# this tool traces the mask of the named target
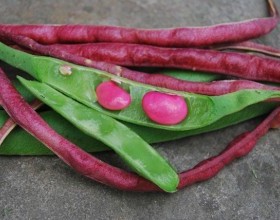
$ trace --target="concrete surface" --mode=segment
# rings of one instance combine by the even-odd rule
[[[280,144],[279,131],[275,130],[269,132],[258,144],[255,150],[248,156],[235,162],[222,171],[218,176],[209,181],[192,186],[172,195],[160,193],[134,193],[117,191],[84,178],[74,172],[58,159],[54,157],[0,157],[0,219],[169,219],[280,219]],[[120,25],[138,27],[171,27],[189,25],[209,25],[217,23],[242,20],[266,15],[265,0],[237,0],[233,1],[225,0],[214,0],[210,1],[200,0],[141,0],[98,1],[94,0],[43,1],[29,0],[0,0],[0,17],[1,23],[82,23]],[[254,120],[249,122],[220,131],[167,143],[155,145],[158,150],[171,161],[179,171],[192,167],[198,161],[223,149],[232,138],[243,131],[253,128],[259,120]],[[280,25],[273,33],[257,41],[280,47]],[[117,157],[110,153],[102,153],[98,157],[115,164],[119,164]],[[280,0],[276,1],[280,7]]]

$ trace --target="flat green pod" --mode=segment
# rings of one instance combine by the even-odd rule
[[[114,119],[82,104],[64,95],[46,84],[34,81],[29,81],[22,78],[18,77],[21,83],[27,87],[36,97],[56,111],[84,133],[102,142],[113,150],[125,161],[127,165],[140,175],[153,182],[166,192],[175,192],[179,182],[178,175],[168,162],[152,147],[133,131],[121,123]]]

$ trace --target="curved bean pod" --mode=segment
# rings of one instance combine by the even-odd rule
[[[91,156],[63,138],[50,128],[28,105],[14,89],[11,84],[1,70],[0,72],[0,100],[7,112],[11,115],[13,119],[29,132],[35,136],[51,149],[63,160],[77,171],[88,177],[119,189],[138,191],[159,191],[159,188],[136,175],[124,171],[106,164],[99,160]],[[237,158],[244,156],[252,150],[258,139],[262,137],[274,123],[275,119],[279,117],[280,113],[280,108],[278,108],[272,112],[269,117],[262,122],[258,127],[251,132],[247,132],[240,136],[230,143],[226,149],[218,155],[205,160],[196,165],[194,168],[180,174],[180,183],[178,187],[179,189],[195,183],[209,179],[216,175],[224,167]],[[11,98],[14,102],[9,102]],[[18,106],[22,107],[19,110]]]
[[[279,106],[276,110],[255,129],[251,132],[246,132],[242,134],[229,143],[226,149],[216,156],[207,159],[203,161],[198,164],[193,168],[180,174],[180,184],[177,188],[182,188],[188,185],[201,181],[205,181],[214,176],[223,168],[232,161],[245,155],[249,153],[253,149],[257,142],[257,140],[267,132],[269,128],[279,126],[280,108]],[[70,112],[74,112],[73,102],[69,98],[66,103],[64,108],[63,105],[59,100],[56,104],[56,98],[59,97],[58,93],[54,94],[52,90],[48,87],[41,83],[33,81],[26,81],[21,78],[20,80],[24,85],[28,87],[33,94],[49,105],[57,111],[63,115],[66,115],[67,120],[73,121],[73,115],[69,115],[64,111],[69,108]],[[52,97],[52,92],[54,95]],[[80,123],[76,121],[75,123]]]

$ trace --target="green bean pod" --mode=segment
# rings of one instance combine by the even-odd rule
[[[120,77],[94,69],[80,66],[56,59],[31,55],[11,48],[3,44],[0,44],[0,59],[18,68],[27,72],[40,81],[50,85],[60,91],[87,106],[117,119],[145,126],[168,130],[181,131],[193,130],[207,126],[232,113],[240,111],[248,106],[265,100],[271,98],[276,98],[280,97],[280,91],[252,90],[244,90],[220,96],[208,96],[170,90],[137,83]],[[184,98],[188,107],[188,115],[183,121],[175,125],[161,125],[154,122],[149,119],[143,110],[141,104],[143,96],[150,91],[156,91],[171,94],[175,94]],[[113,80],[117,82],[130,94],[132,101],[130,106],[120,111],[112,111],[104,109],[98,104],[95,89],[100,83],[109,80]],[[65,68],[69,69],[67,73],[61,70]]]
[[[79,129],[86,134],[97,139],[105,144],[115,151],[135,172],[151,181],[167,192],[174,192],[179,182],[179,177],[166,160],[159,155],[156,150],[155,150],[139,136],[127,127],[114,119],[84,105],[64,95],[46,84],[34,81],[30,81],[26,80],[21,77],[18,77],[21,83],[33,93],[36,97],[49,106],[69,121]]]
[[[223,76],[221,75],[212,73],[196,72],[190,70],[176,69],[165,69],[158,72],[160,73],[169,76],[179,79],[194,82],[209,82],[221,79]]]

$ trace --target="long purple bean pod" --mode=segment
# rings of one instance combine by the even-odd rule
[[[200,27],[186,27],[178,28],[156,29],[140,29],[123,27],[109,26],[79,25],[18,25],[4,24],[0,25],[0,30],[5,30],[15,34],[27,36],[43,44],[66,43],[78,43],[101,42],[110,42],[127,43],[144,44],[167,47],[201,47],[216,44],[245,41],[246,40],[259,37],[272,31],[277,25],[279,20],[277,8],[272,0],[267,0],[269,13],[271,17],[253,19],[240,22],[227,23],[210,26]]]
[[[81,65],[95,68],[135,81],[156,86],[182,91],[191,92],[209,95],[221,95],[227,93],[236,91],[242,89],[272,89],[277,90],[277,87],[267,86],[254,82],[244,80],[242,81],[239,80],[221,81],[209,83],[201,83],[189,82],[164,75],[160,74],[148,74],[123,67],[114,64],[108,63],[101,61],[97,61],[86,58],[66,51],[59,48],[54,47],[40,44],[30,38],[18,35],[14,35],[0,30],[0,36],[4,37],[15,43],[20,46],[30,50],[36,53],[54,57],[68,61],[77,64]]]

